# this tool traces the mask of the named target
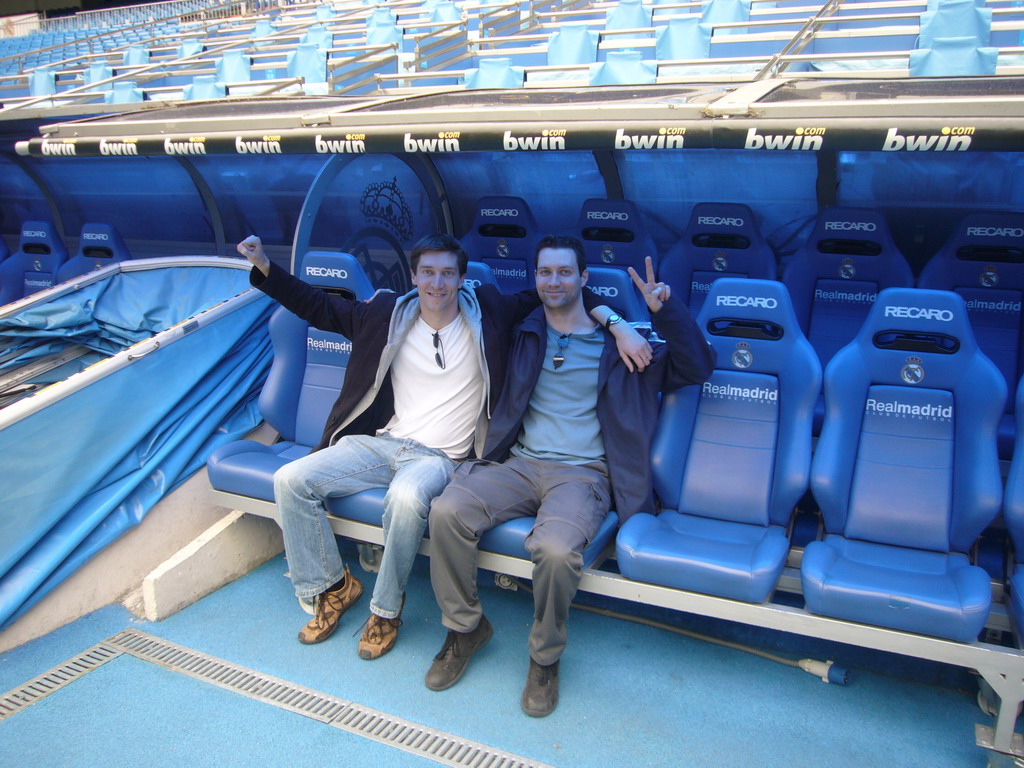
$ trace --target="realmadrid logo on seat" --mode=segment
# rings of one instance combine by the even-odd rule
[[[753,356],[748,343],[744,342],[738,342],[731,359],[733,364],[736,368],[745,369],[751,366],[753,361]]]
[[[842,279],[852,279],[856,274],[856,267],[852,259],[847,258],[842,261],[839,268],[839,274]]]
[[[498,257],[503,258],[507,258],[510,254],[510,249],[507,240],[498,240],[496,247],[496,252]]]
[[[713,268],[717,271],[722,272],[728,270],[728,261],[724,253],[718,251],[713,258]]]
[[[605,244],[601,251],[600,258],[605,263],[611,263],[615,261],[615,255],[613,247],[609,244]]]
[[[43,266],[40,258],[33,258],[33,270],[37,272],[41,272],[43,270]]]
[[[908,384],[917,384],[924,380],[925,373],[921,363],[921,359],[916,357],[909,357],[901,370],[901,379]]]
[[[996,286],[999,281],[999,276],[997,268],[992,265],[988,265],[980,275],[979,280],[981,286],[990,288]]]

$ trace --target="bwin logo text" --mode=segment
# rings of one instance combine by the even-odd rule
[[[511,131],[505,131],[503,135],[503,146],[506,151],[523,150],[566,150],[565,136],[534,136],[516,137],[512,135]]]
[[[457,152],[461,151],[459,138],[444,138],[416,139],[412,138],[411,134],[407,133],[404,136],[404,148],[406,152]]]
[[[236,136],[235,145],[236,153],[241,154],[251,153],[254,154],[282,154],[282,147],[280,141],[246,141],[241,136]]]
[[[323,139],[322,135],[316,134],[314,143],[315,151],[320,154],[335,154],[358,153],[365,153],[366,149],[364,140],[346,140]]]
[[[138,147],[136,143],[132,142],[124,142],[108,141],[102,138],[99,143],[99,150],[101,154],[105,156],[138,156]]]
[[[684,147],[684,135],[627,135],[623,129],[617,129],[615,136],[615,149],[619,150],[636,149],[671,149]]]
[[[749,128],[747,134],[744,149],[792,150],[811,150],[816,151],[822,148],[824,136],[819,135],[815,136],[781,135],[759,135],[756,128]]]
[[[952,136],[948,135],[913,135],[901,136],[896,128],[889,128],[883,146],[883,151],[965,151],[970,147],[972,140],[971,136],[963,135]]]

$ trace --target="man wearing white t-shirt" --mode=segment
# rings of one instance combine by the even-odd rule
[[[363,659],[377,659],[395,645],[406,583],[422,537],[431,500],[448,484],[456,463],[481,451],[492,406],[504,381],[512,327],[540,303],[534,291],[506,296],[490,285],[471,290],[463,285],[468,259],[459,242],[446,234],[423,237],[410,254],[413,290],[403,296],[382,292],[366,303],[338,298],[305,284],[268,260],[257,237],[246,238],[237,249],[255,265],[250,282],[318,329],[344,334],[353,344],[342,390],[329,416],[320,444],[307,456],[285,465],[275,473],[274,484],[292,582],[299,600],[313,605],[313,617],[299,633],[300,643],[319,643],[334,633],[342,614],[361,597],[362,586],[343,563],[327,518],[326,500],[374,488],[386,488],[383,522],[385,543],[368,619],[357,650]],[[631,329],[623,329],[624,354],[639,365],[649,359],[650,350]],[[587,301],[596,318],[605,319],[610,311],[591,295]]]

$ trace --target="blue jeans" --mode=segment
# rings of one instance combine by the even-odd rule
[[[382,519],[385,540],[384,551],[370,607],[372,612],[385,618],[398,617],[407,580],[425,530],[431,501],[448,485],[455,463],[442,452],[425,446],[413,440],[381,436],[354,435],[341,438],[336,444],[285,465],[274,474],[274,486],[292,582],[298,597],[308,600],[324,591],[342,578],[344,567],[327,515],[326,500],[376,488],[387,488]]]

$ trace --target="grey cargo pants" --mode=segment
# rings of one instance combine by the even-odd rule
[[[521,517],[534,516],[536,520],[524,544],[533,561],[534,623],[529,636],[529,654],[538,663],[546,666],[558,660],[566,644],[568,610],[581,578],[584,548],[595,535],[610,508],[610,488],[605,464],[597,462],[581,466],[514,456],[503,463],[467,462],[457,467],[451,483],[432,503],[428,519],[431,544],[430,572],[433,589],[442,614],[442,623],[449,629],[466,633],[476,628],[482,614],[476,583],[478,543],[482,534],[501,523]]]

